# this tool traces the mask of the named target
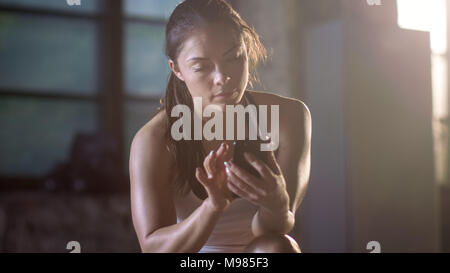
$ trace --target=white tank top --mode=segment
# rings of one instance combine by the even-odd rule
[[[214,253],[218,252],[235,253],[242,252],[249,243],[255,238],[251,230],[252,219],[256,212],[258,207],[245,199],[240,198],[233,200],[229,207],[221,216],[217,222],[209,238],[199,253]],[[177,216],[177,222],[180,222],[190,216],[195,209],[201,205],[203,201],[199,198],[190,190],[187,195],[183,197],[176,194],[174,199]]]

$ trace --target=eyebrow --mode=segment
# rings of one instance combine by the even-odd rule
[[[190,62],[200,60],[208,60],[208,58],[202,57],[195,57],[188,59],[187,62]],[[237,44],[235,45],[231,48],[226,51],[222,56],[224,56],[228,54],[236,48],[241,46],[241,44]]]

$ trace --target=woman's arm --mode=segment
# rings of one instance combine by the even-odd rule
[[[280,111],[285,111],[280,113],[280,143],[277,155],[277,160],[285,180],[287,192],[289,196],[289,206],[284,208],[280,208],[276,211],[260,208],[254,217],[252,225],[253,232],[257,235],[268,232],[287,233],[291,231],[295,223],[295,213],[305,196],[310,176],[311,138],[311,117],[309,109],[303,102],[295,100],[290,100],[284,107],[280,105]],[[294,120],[298,124],[291,124]]]
[[[141,248],[143,252],[198,252],[208,239],[214,227],[222,212],[211,205],[208,198],[184,221],[177,223],[176,214],[173,198],[171,171],[171,160],[164,141],[164,128],[151,121],[137,133],[132,142],[130,154],[130,182],[132,217],[134,225]]]
[[[267,164],[248,153],[243,153],[247,161],[258,171],[260,179],[237,165],[226,161],[228,180],[228,187],[237,195],[260,207],[252,219],[252,230],[254,235],[258,236],[267,233],[275,233],[284,234],[291,231],[295,223],[295,213],[305,194],[310,174],[311,124],[311,115],[305,104],[300,101],[273,95],[258,93],[267,98],[260,104],[275,104],[280,105],[280,123],[279,130],[280,141],[276,159],[273,155]],[[297,124],[291,124],[294,119]]]
[[[289,114],[280,126],[284,132],[280,137],[280,148],[277,155],[277,160],[280,166],[286,181],[287,190],[290,197],[290,203],[289,208],[294,214],[302,202],[306,192],[310,177],[311,160],[311,135],[312,131],[311,124],[311,115],[309,110],[303,102],[299,101],[293,101],[289,109]],[[292,124],[293,121],[297,124]]]

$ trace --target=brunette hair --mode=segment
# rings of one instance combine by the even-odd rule
[[[216,23],[222,23],[232,28],[243,40],[246,45],[249,65],[249,84],[251,88],[254,82],[258,82],[258,77],[256,71],[258,63],[267,59],[267,54],[265,49],[253,27],[250,27],[230,5],[223,0],[186,0],[176,6],[172,13],[166,26],[165,35],[165,55],[175,63],[186,39],[190,34],[192,30],[201,25]],[[172,71],[167,84],[161,110],[165,110],[167,120],[166,127],[166,136],[168,140],[169,149],[175,162],[175,167],[176,171],[174,179],[174,185],[177,191],[186,194],[196,182],[195,171],[196,167],[202,166],[205,154],[201,141],[197,140],[183,140],[175,141],[170,134],[172,124],[178,119],[171,117],[171,112],[173,107],[179,104],[187,105],[193,113],[193,100],[185,83],[179,79]]]

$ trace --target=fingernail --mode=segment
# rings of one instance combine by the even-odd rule
[[[229,166],[230,168],[232,164],[230,163],[232,162],[227,161],[229,162],[225,161],[224,164],[228,169]]]
[[[209,154],[209,156],[212,156],[214,152],[214,150],[211,150]]]
[[[230,174],[230,171],[228,167],[229,166],[225,167],[226,173],[229,174]]]

